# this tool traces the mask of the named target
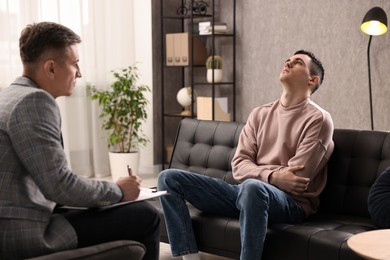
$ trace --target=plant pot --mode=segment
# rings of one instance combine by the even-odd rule
[[[207,72],[207,81],[208,83],[212,83],[213,81],[213,70],[214,72],[214,83],[217,83],[222,82],[222,69],[208,69]]]
[[[124,153],[119,153],[109,152],[109,158],[111,175],[114,182],[116,182],[119,178],[120,177],[128,176],[127,165],[131,168],[134,175],[138,175],[138,170],[140,153],[138,152]]]

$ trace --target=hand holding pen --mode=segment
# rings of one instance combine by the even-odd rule
[[[127,165],[128,175],[130,176],[134,175],[132,173],[132,169],[128,166],[130,165]]]
[[[120,188],[123,194],[122,202],[123,201],[130,201],[135,199],[138,198],[140,191],[141,184],[141,180],[138,176],[134,175],[133,174],[132,169],[127,164],[127,168],[128,176],[119,178],[117,182],[116,183]]]

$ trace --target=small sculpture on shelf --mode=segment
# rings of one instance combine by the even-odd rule
[[[183,3],[177,10],[177,14],[180,15],[186,15],[190,9],[191,10],[193,14],[203,15],[207,14],[207,10],[208,4],[204,1],[200,0],[198,1],[194,0],[192,8],[189,5],[188,1],[186,0],[185,0],[181,3]]]
[[[184,87],[180,89],[177,94],[177,99],[178,103],[185,109],[181,112],[181,115],[186,116],[191,116],[191,111],[190,107],[192,102],[192,91],[191,87]]]
[[[213,55],[215,56],[209,56],[207,60],[206,59],[207,77],[207,82],[210,83],[218,83],[222,81],[222,60],[221,56],[217,55]]]

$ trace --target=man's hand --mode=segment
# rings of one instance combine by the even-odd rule
[[[295,172],[303,169],[304,168],[303,164],[298,166],[288,167],[280,171],[273,172],[269,177],[269,183],[288,193],[292,195],[299,195],[306,191],[308,187],[310,180],[309,178],[301,177],[296,175]]]
[[[122,191],[123,195],[122,201],[129,201],[137,199],[140,193],[141,179],[137,176],[133,175],[133,176],[124,177],[120,177],[117,181],[116,183]]]

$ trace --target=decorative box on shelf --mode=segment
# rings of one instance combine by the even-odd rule
[[[230,113],[228,113],[228,98],[226,97],[217,97],[215,98],[214,99],[214,120],[221,121],[231,121]],[[212,113],[212,98],[210,97],[197,97],[197,119],[202,120],[213,120]]]
[[[170,33],[166,34],[166,66],[187,66],[191,64],[191,54],[190,50],[191,48],[190,44],[193,44],[194,60],[192,63],[194,65],[204,65],[207,58],[207,50],[205,46],[201,40],[196,37],[190,38],[188,31],[183,33]]]

